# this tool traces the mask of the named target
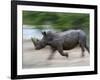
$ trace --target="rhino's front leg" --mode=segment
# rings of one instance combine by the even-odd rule
[[[56,49],[51,47],[51,53],[48,58],[48,60],[51,60],[53,57],[55,53]]]
[[[63,47],[62,46],[58,46],[57,51],[58,49],[58,51],[62,56],[66,56],[68,59],[68,53],[65,54],[63,51]]]

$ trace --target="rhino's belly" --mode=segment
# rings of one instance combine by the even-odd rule
[[[69,50],[75,48],[78,44],[78,42],[70,42],[68,43],[64,43],[63,46],[64,51],[65,50]]]

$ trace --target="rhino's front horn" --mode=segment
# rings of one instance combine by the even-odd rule
[[[32,38],[31,39],[32,41],[35,46],[36,46],[36,40]]]

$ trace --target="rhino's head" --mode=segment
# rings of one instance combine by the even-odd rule
[[[31,39],[34,45],[36,50],[38,50],[44,48],[46,45],[44,41],[42,40],[35,39],[35,41],[32,37]]]
[[[31,39],[34,45],[36,50],[42,49],[43,48],[47,45],[52,41],[54,37],[54,32],[53,34],[50,30],[49,32],[42,32],[43,37],[42,38],[41,40],[35,39],[35,41],[32,37]]]

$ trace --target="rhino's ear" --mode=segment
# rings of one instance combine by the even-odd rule
[[[46,32],[42,32],[43,36],[46,36]]]

